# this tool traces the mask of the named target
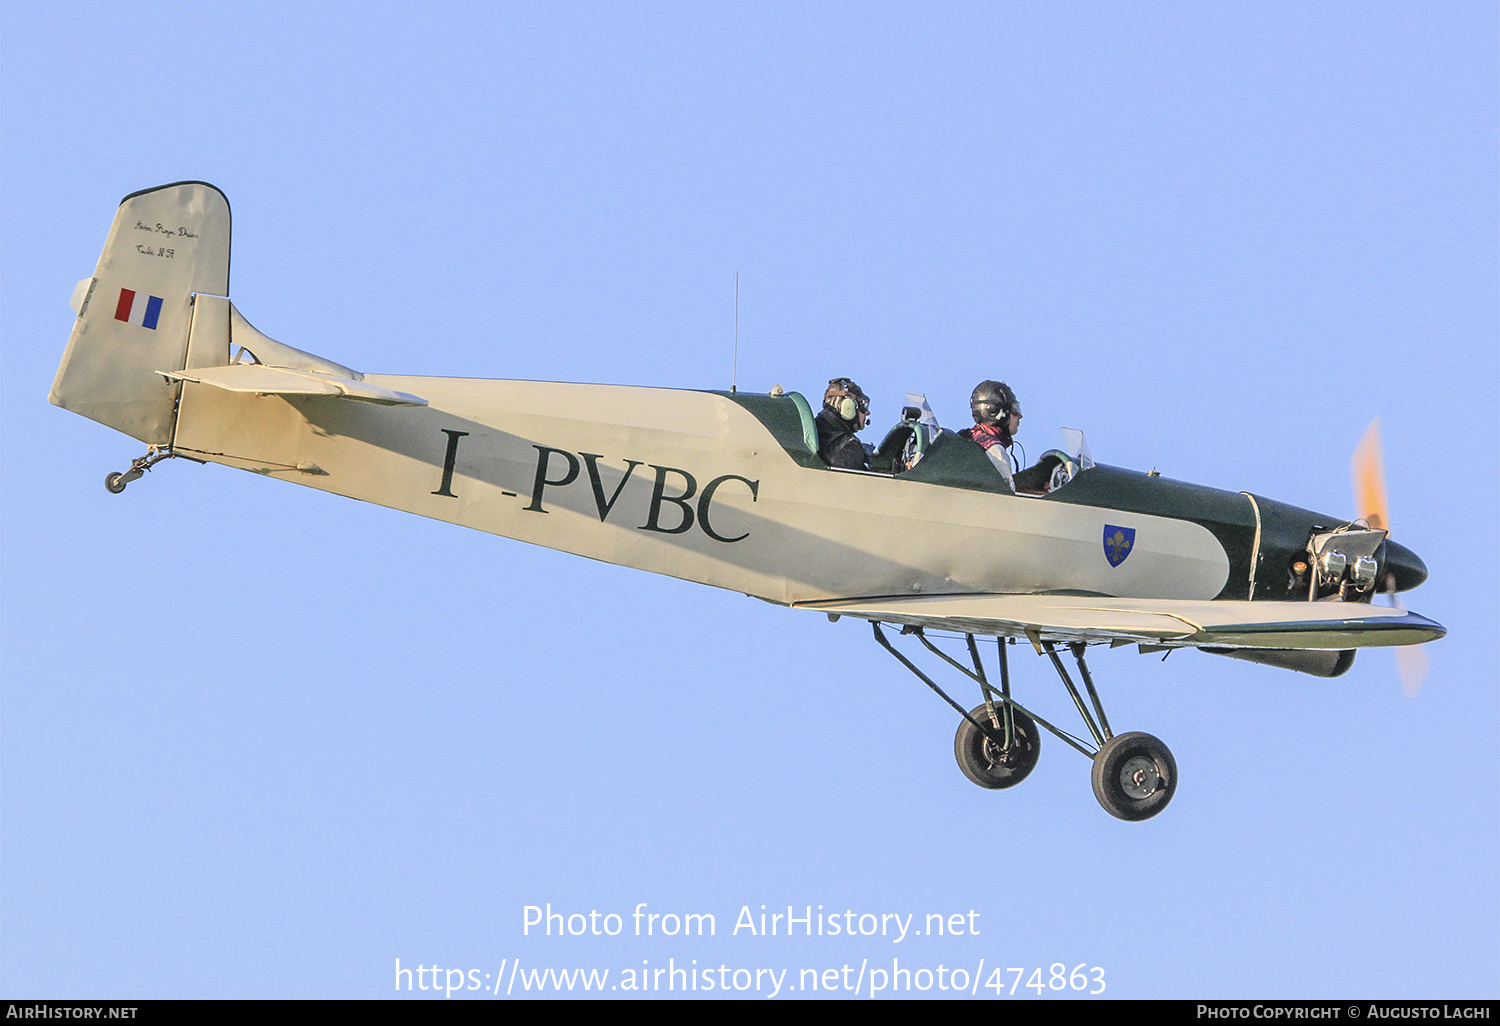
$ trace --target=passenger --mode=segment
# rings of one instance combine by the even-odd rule
[[[958,433],[982,446],[1010,487],[1014,490],[1014,472],[1020,469],[1013,465],[1013,457],[1010,450],[1022,419],[1022,415],[1018,400],[1012,389],[1004,382],[987,380],[976,386],[971,396],[971,409],[976,425]]]
[[[870,470],[868,453],[856,432],[863,430],[868,422],[869,400],[857,384],[847,378],[836,378],[831,380],[825,393],[823,408],[816,418],[820,457],[832,467],[845,469]]]

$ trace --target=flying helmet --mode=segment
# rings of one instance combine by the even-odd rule
[[[857,419],[857,415],[862,413],[868,416],[870,405],[869,398],[851,378],[836,378],[830,380],[824,399],[825,407],[831,409],[843,420],[852,423]]]
[[[1005,383],[1000,381],[986,380],[977,385],[971,394],[971,410],[976,423],[1004,428],[1008,427],[1009,417],[1021,413],[1018,400],[1013,390]]]

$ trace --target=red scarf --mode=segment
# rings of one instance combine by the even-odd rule
[[[977,443],[987,450],[997,444],[1007,447],[1011,444],[1011,437],[999,426],[980,423],[971,428],[960,431],[960,435]]]

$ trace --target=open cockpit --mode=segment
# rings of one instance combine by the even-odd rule
[[[801,393],[777,390],[768,394],[714,391],[752,413],[771,433],[789,456],[801,466],[839,473],[880,476],[1007,495],[1042,497],[1065,487],[1077,474],[1094,466],[1082,431],[1063,428],[1063,447],[1046,450],[1035,464],[1016,473],[1012,487],[979,445],[938,424],[922,396],[907,393],[912,404],[903,407],[902,418],[869,453],[870,471],[833,468],[818,455],[818,436],[813,409]]]

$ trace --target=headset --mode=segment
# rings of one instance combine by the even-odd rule
[[[850,378],[836,378],[830,380],[824,399],[824,405],[832,409],[842,420],[852,423],[856,421],[858,414],[863,413],[868,416],[870,405],[868,398]]]

